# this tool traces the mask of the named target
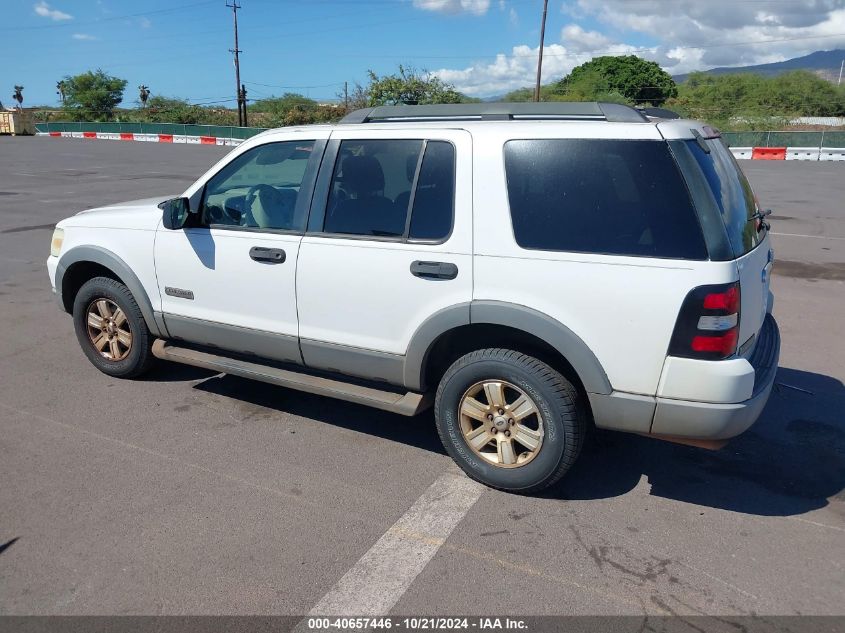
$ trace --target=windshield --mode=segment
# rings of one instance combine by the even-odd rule
[[[755,248],[764,239],[765,233],[758,231],[754,216],[757,211],[757,205],[750,185],[727,146],[719,139],[710,139],[702,141],[710,151],[706,153],[697,140],[686,141],[687,145],[704,173],[722,216],[731,246],[735,256],[740,257]]]

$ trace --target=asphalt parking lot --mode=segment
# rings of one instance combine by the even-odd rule
[[[0,137],[0,614],[305,614],[320,605],[345,604],[344,589],[373,550],[396,574],[369,579],[369,594],[382,596],[390,613],[442,615],[643,614],[793,615],[845,614],[845,336],[845,163],[743,162],[762,204],[773,209],[775,311],[784,337],[777,387],[757,425],[718,453],[622,434],[598,433],[573,471],[549,493],[531,499],[478,488],[457,473],[440,446],[430,412],[413,419],[177,365],[161,365],[144,381],[119,381],[100,374],[80,352],[70,320],[54,303],[45,267],[52,227],[60,218],[96,205],[181,191],[226,152],[226,148],[68,139]],[[422,505],[436,503],[439,486],[461,487],[466,500],[450,529],[413,518]]]

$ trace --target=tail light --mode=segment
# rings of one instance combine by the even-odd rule
[[[728,284],[702,286],[694,289],[687,295],[680,310],[668,351],[669,355],[690,358],[713,360],[722,360],[734,354],[738,344],[740,303],[740,287],[739,282]]]

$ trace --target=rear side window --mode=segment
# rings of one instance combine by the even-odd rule
[[[453,216],[455,177],[455,150],[451,143],[443,141],[429,141],[426,145],[425,153],[421,165],[414,196],[409,235],[410,239],[431,240],[443,239],[451,232]]]
[[[387,238],[433,241],[446,238],[451,231],[453,216],[455,181],[455,150],[451,143],[441,141],[397,140],[342,140],[332,181],[323,230],[328,233]]]
[[[508,193],[515,240],[520,247],[529,249],[704,260],[707,253],[697,217],[681,174],[665,142],[591,139],[552,139],[548,140],[518,140],[506,142],[504,151]]]
[[[721,213],[732,249],[737,258],[754,249],[762,239],[765,233],[759,233],[753,217],[757,210],[756,202],[750,185],[729,150],[720,139],[703,140],[710,152],[705,152],[698,142],[693,140],[686,143],[705,176]]]

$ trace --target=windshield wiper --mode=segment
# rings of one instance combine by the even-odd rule
[[[762,210],[764,211],[759,210],[749,217],[748,221],[760,221],[760,228],[764,228],[768,231],[771,228],[769,223],[765,221],[765,218],[772,214],[772,209]]]

